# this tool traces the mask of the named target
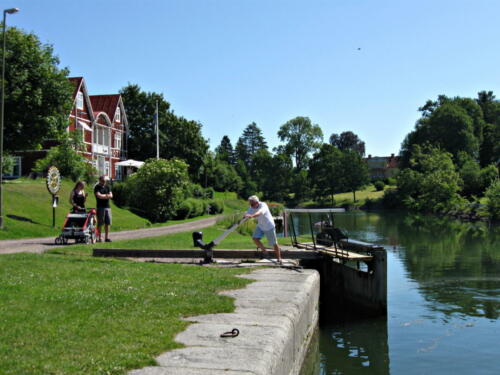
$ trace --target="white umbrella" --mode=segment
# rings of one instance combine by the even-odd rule
[[[140,168],[145,163],[141,161],[132,160],[134,159],[130,159],[128,160],[127,160],[115,163],[115,165],[126,167],[131,167]]]

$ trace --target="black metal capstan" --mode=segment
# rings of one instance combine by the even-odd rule
[[[203,232],[193,232],[192,235],[193,241],[193,245],[202,249],[205,250],[205,256],[203,262],[206,263],[212,263],[213,261],[213,248],[215,245],[214,241],[212,241],[208,244],[203,241]]]

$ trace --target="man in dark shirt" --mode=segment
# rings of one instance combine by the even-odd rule
[[[114,198],[105,176],[100,176],[98,184],[95,185],[94,192],[96,198],[97,206],[97,217],[99,233],[98,242],[102,241],[101,235],[102,231],[102,227],[104,224],[105,234],[105,242],[112,242],[109,238],[109,227],[112,223],[112,218],[110,204],[110,199]]]

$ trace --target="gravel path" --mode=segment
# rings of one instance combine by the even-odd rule
[[[110,233],[110,238],[115,241],[158,236],[175,233],[190,231],[214,225],[221,216],[216,216],[189,222],[161,227],[114,232]],[[4,240],[0,241],[0,254],[16,253],[23,252],[42,253],[47,250],[55,247],[54,241],[55,237],[47,237],[45,238],[37,238],[13,240]]]

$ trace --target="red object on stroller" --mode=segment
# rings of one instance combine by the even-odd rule
[[[87,243],[85,244],[95,243],[97,238],[98,232],[97,226],[96,211],[93,207],[88,209],[76,212],[72,212],[68,213],[65,219],[61,234],[55,239],[55,244],[59,245],[62,244],[67,244],[69,239],[74,239],[76,243]]]

